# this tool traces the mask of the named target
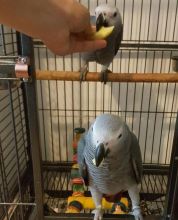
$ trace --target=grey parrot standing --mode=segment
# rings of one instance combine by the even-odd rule
[[[103,215],[102,206],[102,197],[105,195],[114,195],[120,192],[129,190],[128,192],[132,202],[132,213],[135,217],[136,220],[143,220],[143,219],[140,207],[140,199],[138,185],[141,181],[142,173],[142,162],[140,149],[138,141],[136,137],[129,129],[125,122],[123,122],[121,118],[115,115],[105,114],[98,116],[87,132],[80,141],[78,147],[78,156],[79,170],[84,180],[89,186],[90,191],[96,207],[94,211],[94,220],[101,220]]]
[[[81,72],[81,80],[84,80],[86,75],[88,71],[88,62],[92,61],[96,61],[98,63],[102,65],[101,76],[101,81],[106,82],[107,80],[107,73],[109,72],[108,68],[114,57],[117,53],[120,46],[123,34],[123,28],[122,19],[119,11],[116,7],[110,6],[107,4],[103,4],[105,5],[100,5],[95,9],[96,21],[96,30],[98,31],[102,26],[107,27],[114,26],[114,29],[110,36],[106,37],[107,45],[105,48],[91,52],[87,52],[82,54],[82,60],[80,74]]]

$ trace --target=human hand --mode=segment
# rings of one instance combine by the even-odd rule
[[[47,46],[50,49],[56,54],[61,55],[65,55],[70,53],[86,51],[94,50],[102,48],[106,46],[106,41],[102,40],[89,40],[87,36],[89,36],[92,32],[92,28],[90,24],[90,16],[88,10],[83,6],[74,0],[34,0],[28,1],[20,0],[16,1],[12,0],[0,0],[1,7],[0,12],[0,22],[1,22],[14,28],[33,37],[41,39]]]
[[[56,5],[56,9],[58,7],[60,8],[62,3],[63,7],[61,9],[61,13],[64,15],[57,19],[58,21],[56,25],[55,32],[54,30],[50,32],[51,34],[50,35],[46,35],[44,31],[44,33],[41,37],[41,38],[46,44],[49,48],[57,54],[63,54],[61,55],[77,52],[87,51],[94,50],[102,48],[106,46],[106,41],[102,40],[92,40],[88,38],[93,32],[93,27],[91,27],[90,22],[90,15],[87,9],[83,6],[77,2],[72,0],[63,1],[59,0],[61,1],[55,1]],[[51,23],[54,22],[53,20]],[[55,15],[58,16],[60,15]]]

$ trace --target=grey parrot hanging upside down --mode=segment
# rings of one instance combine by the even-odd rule
[[[102,5],[100,5],[95,9],[96,21],[96,31],[98,31],[102,26],[107,27],[115,26],[114,27],[114,29],[112,33],[106,38],[107,44],[105,48],[91,52],[87,52],[82,54],[82,60],[80,72],[81,74],[80,79],[85,81],[85,77],[88,71],[88,62],[92,61],[96,61],[98,63],[102,65],[101,76],[101,81],[106,83],[107,79],[107,73],[109,72],[108,68],[114,57],[117,53],[119,49],[121,42],[123,34],[123,28],[122,19],[119,11],[118,8],[106,4]]]
[[[78,146],[78,156],[79,170],[85,182],[89,187],[96,208],[94,211],[94,220],[101,220],[103,216],[102,203],[102,197],[106,195],[113,196],[123,191],[128,191],[132,204],[132,213],[136,220],[143,220],[143,219],[140,207],[140,201],[138,185],[141,181],[142,173],[142,162],[140,149],[138,141],[135,135],[129,129],[125,122],[123,122],[121,118],[115,115],[104,114],[99,116],[98,116],[85,135],[80,139]]]

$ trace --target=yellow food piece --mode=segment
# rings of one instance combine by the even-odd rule
[[[114,28],[114,26],[110,26],[112,27],[101,27],[99,31],[95,32],[92,36],[92,39],[98,40],[107,38],[112,32]]]

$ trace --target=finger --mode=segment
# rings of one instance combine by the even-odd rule
[[[73,11],[71,13],[71,18],[69,26],[70,26],[70,32],[74,33],[83,32],[91,32],[91,31],[90,16],[89,12],[86,7],[78,3],[75,3],[73,6]]]
[[[92,26],[89,24],[84,31],[85,34],[88,35],[92,34],[95,30],[94,31],[94,26]]]
[[[96,26],[92,25],[92,31],[96,32]]]
[[[105,40],[101,40],[87,41],[79,41],[72,39],[70,45],[70,52],[72,53],[79,52],[92,51],[104,48],[107,44]]]
[[[96,26],[92,26],[90,27],[84,32],[85,34],[85,39],[88,40],[90,39],[91,41],[91,36],[93,36],[93,35],[96,31]]]
[[[84,40],[82,41],[86,40],[84,41],[89,40],[93,39],[92,38],[92,37],[96,31],[96,26],[90,26],[92,27],[86,30],[88,31],[77,33],[71,33],[71,35],[74,39],[79,40]]]

